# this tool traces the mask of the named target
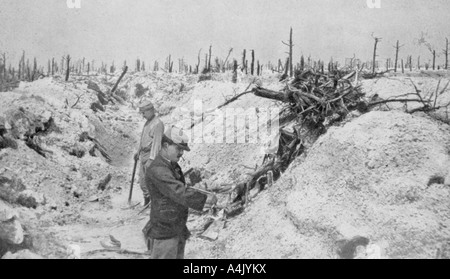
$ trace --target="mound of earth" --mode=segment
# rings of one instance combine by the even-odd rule
[[[387,112],[375,111],[366,114],[343,126],[332,128],[314,144],[308,155],[293,163],[282,178],[268,191],[256,200],[241,217],[229,223],[227,231],[221,236],[210,257],[219,252],[225,258],[338,258],[339,243],[357,236],[364,237],[382,249],[382,257],[393,258],[434,258],[438,250],[447,243],[450,229],[450,128],[426,117],[415,116],[395,111]]]

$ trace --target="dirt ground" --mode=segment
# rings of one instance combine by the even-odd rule
[[[190,214],[188,225],[193,234],[186,247],[186,258],[337,258],[344,242],[360,236],[369,239],[370,246],[359,254],[362,259],[371,257],[369,247],[377,248],[376,258],[435,258],[450,248],[450,126],[436,119],[445,118],[447,111],[441,110],[433,117],[422,112],[406,114],[402,103],[378,106],[366,114],[353,113],[318,139],[303,155],[296,159],[272,187],[262,192],[247,205],[243,213],[227,220],[217,239],[212,241],[200,237],[200,230],[208,215]],[[132,159],[144,121],[134,107],[142,97],[135,94],[136,83],[147,89],[144,96],[154,102],[166,127],[177,123],[176,113],[183,108],[190,110],[201,100],[204,110],[213,109],[254,83],[279,91],[283,86],[274,74],[266,74],[256,80],[242,75],[234,85],[229,74],[214,74],[211,80],[197,82],[197,76],[159,73],[136,73],[125,76],[119,89],[127,99],[125,104],[105,105],[105,111],[94,112],[89,105],[98,100],[93,90],[88,89],[87,81],[94,81],[105,91],[118,76],[75,77],[69,84],[57,78],[46,78],[30,83],[24,83],[12,92],[0,92],[1,106],[0,115],[10,122],[11,130],[22,136],[32,123],[47,123],[51,117],[54,121],[53,129],[38,137],[41,145],[48,151],[46,158],[28,147],[23,140],[17,140],[18,149],[6,148],[0,150],[0,176],[24,187],[0,196],[7,207],[15,212],[25,231],[25,244],[8,247],[0,251],[16,252],[26,248],[46,258],[71,258],[79,246],[81,258],[147,258],[141,231],[148,219],[149,210],[140,213],[142,206],[126,208],[133,164]],[[201,168],[209,184],[236,183],[245,178],[249,170],[262,163],[261,145],[270,138],[265,138],[259,143],[192,143],[181,164],[184,170],[194,167]],[[377,95],[382,99],[414,92],[413,82],[424,92],[434,92],[439,82],[442,89],[450,78],[444,71],[389,74],[383,78],[361,81],[367,99]],[[279,108],[278,103],[248,94],[226,107],[233,108]],[[42,199],[34,209],[17,203],[16,197],[26,189]],[[106,252],[99,242],[108,240],[112,234],[128,253]],[[96,149],[90,154],[94,141],[79,141],[83,132],[96,139],[109,154],[110,162]],[[134,185],[133,202],[142,202],[142,194],[137,181]],[[450,103],[450,94],[448,88],[437,100],[438,104]],[[72,155],[74,150],[84,150],[82,158]],[[110,175],[110,179],[103,191],[99,186]],[[226,203],[227,195],[219,195],[219,203]]]

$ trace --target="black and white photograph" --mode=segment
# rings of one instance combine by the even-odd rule
[[[256,278],[275,274],[272,259],[450,259],[450,71],[449,67],[450,1],[436,0],[39,0],[0,0],[0,259],[184,259],[183,264],[172,267],[174,274],[217,277],[238,276]],[[233,260],[233,264],[202,264],[196,260]]]

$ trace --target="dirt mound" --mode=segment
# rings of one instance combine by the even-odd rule
[[[450,128],[427,118],[392,111],[388,112],[371,112],[341,127],[333,128],[318,140],[305,158],[301,158],[291,166],[273,188],[263,195],[237,220],[230,222],[228,232],[222,235],[215,248],[225,254],[224,258],[338,258],[339,241],[359,236],[365,237],[383,249],[383,257],[396,258],[434,258],[441,245],[445,244],[450,232],[450,209],[447,204],[450,197]]]

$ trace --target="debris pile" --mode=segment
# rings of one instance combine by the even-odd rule
[[[326,74],[318,73],[312,70],[307,70],[296,75],[294,79],[288,83],[283,90],[279,92],[258,87],[254,88],[253,91],[256,96],[277,100],[287,104],[285,111],[287,112],[287,118],[300,118],[300,123],[310,128],[315,129],[332,124],[343,119],[351,111],[357,109],[365,111],[364,94],[359,86],[353,86],[350,80],[356,73],[352,72],[344,76],[345,73],[337,71],[332,74]]]
[[[265,156],[262,166],[248,174],[248,178],[234,186],[232,204],[228,205],[225,211],[229,217],[238,213],[242,212],[242,208],[248,201],[249,197],[254,197],[271,182],[279,178],[293,160],[304,152],[307,146],[311,145],[318,137],[326,131],[326,127],[343,120],[353,110],[368,110],[364,98],[364,94],[359,86],[353,86],[350,80],[356,72],[347,73],[338,71],[327,75],[310,70],[306,70],[296,75],[294,79],[287,83],[282,91],[276,91],[257,86],[251,91],[256,96],[270,99],[282,102],[286,104],[283,111],[280,125],[285,127],[280,129],[279,134],[275,139],[279,141],[274,144],[275,148]]]

